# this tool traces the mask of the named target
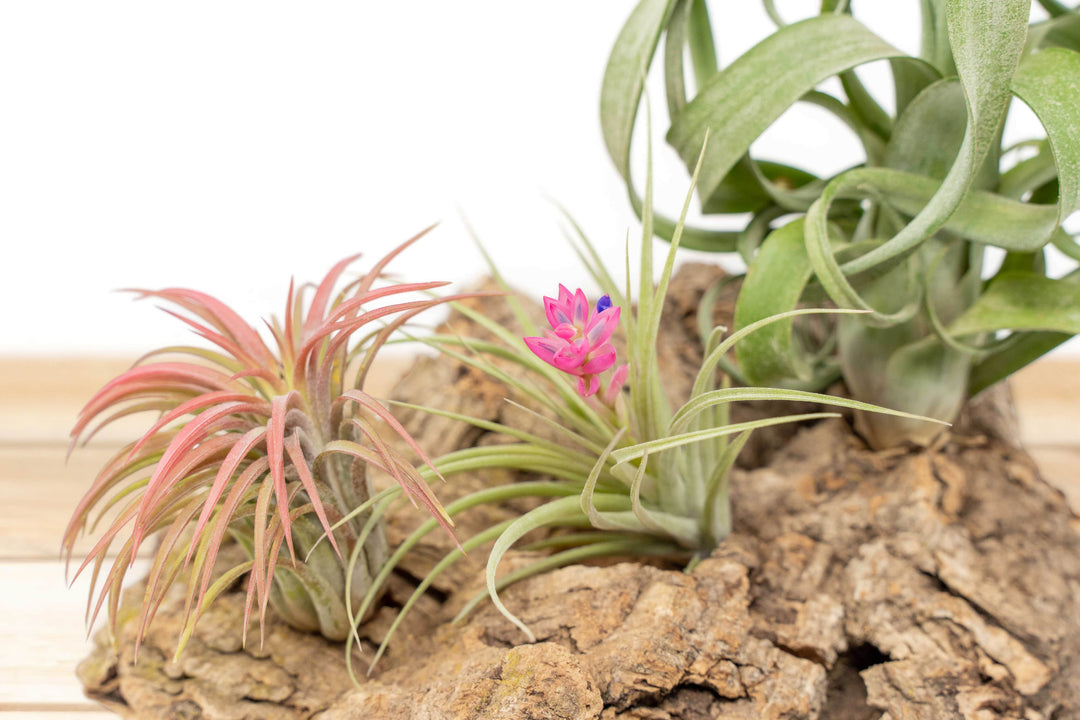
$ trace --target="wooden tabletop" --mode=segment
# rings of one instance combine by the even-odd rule
[[[0,720],[58,720],[63,717],[98,720],[115,717],[84,698],[73,668],[91,649],[83,622],[87,588],[81,580],[69,589],[65,584],[63,564],[58,559],[60,539],[70,513],[96,471],[122,440],[130,439],[145,420],[107,430],[88,447],[77,450],[66,464],[67,436],[79,407],[105,382],[128,366],[128,360],[93,358],[0,358],[0,619]],[[1021,372],[1013,383],[1024,441],[1046,478],[1065,493],[1076,512],[1080,513],[1080,377],[1080,359],[1044,360]],[[404,366],[403,360],[384,364],[370,381],[376,390],[389,388]],[[89,549],[85,542],[76,547],[76,555]]]

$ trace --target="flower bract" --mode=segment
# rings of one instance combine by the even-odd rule
[[[599,391],[601,383],[599,375],[613,367],[618,356],[610,339],[619,322],[621,308],[612,304],[609,295],[603,295],[592,309],[580,288],[573,292],[560,283],[558,298],[544,297],[544,308],[550,327],[542,337],[527,337],[523,340],[534,354],[549,365],[578,378],[578,393],[585,398],[594,395]],[[625,364],[617,370],[605,395],[605,399],[616,393],[625,380],[628,368]]]

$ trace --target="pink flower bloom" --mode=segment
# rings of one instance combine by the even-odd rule
[[[540,359],[558,369],[578,378],[578,391],[584,398],[593,395],[600,389],[599,375],[612,367],[616,360],[616,351],[609,341],[618,323],[621,308],[612,305],[609,297],[605,294],[597,303],[595,310],[591,308],[582,290],[572,293],[560,283],[558,299],[544,297],[545,310],[551,329],[546,331],[544,337],[525,337],[524,342]],[[603,396],[605,402],[611,404],[625,380],[628,367],[624,365],[616,371],[613,381]]]

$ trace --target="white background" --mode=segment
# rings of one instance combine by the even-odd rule
[[[554,293],[556,283],[588,284],[562,237],[549,195],[567,206],[615,269],[621,266],[626,233],[636,242],[637,226],[599,134],[598,97],[606,56],[635,1],[625,0],[343,2],[189,1],[37,1],[0,3],[0,241],[3,251],[1,354],[85,353],[123,355],[190,340],[181,325],[115,288],[187,286],[215,294],[252,320],[281,312],[289,279],[316,280],[339,258],[360,251],[371,261],[434,221],[442,225],[392,266],[403,279],[470,282],[484,270],[459,217],[466,214],[511,282],[537,295]],[[858,147],[838,123],[812,108],[796,107],[757,143],[754,154],[788,158],[819,173],[835,172],[859,160]],[[773,29],[757,2],[727,2],[712,7],[724,65]],[[670,214],[680,205],[689,178],[661,137],[665,123],[662,85],[652,84],[659,205]],[[855,10],[873,29],[905,51],[917,52],[917,3],[862,2]],[[1013,139],[1039,134],[1037,122],[1022,112],[1007,134]],[[778,3],[790,20],[810,14],[817,1]],[[871,84],[883,78],[872,66],[860,72]],[[891,90],[886,83],[878,94],[887,105]]]

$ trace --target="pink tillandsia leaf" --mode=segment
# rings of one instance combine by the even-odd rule
[[[303,332],[306,337],[314,331],[316,325],[324,320],[327,304],[340,277],[347,267],[360,257],[359,253],[346,258],[334,265],[330,271],[319,284],[304,323]]]
[[[289,410],[303,405],[302,397],[295,390],[286,395],[273,399],[271,416],[267,424],[266,447],[269,458],[271,476],[279,515],[292,563],[296,564],[296,556],[290,529],[288,510],[288,500],[285,479],[285,448],[286,416]]]
[[[273,484],[263,484],[258,493],[255,508],[253,545],[254,549],[252,580],[255,584],[257,594],[260,600],[260,608],[262,605],[261,600],[269,595],[270,585],[272,578],[268,572],[270,563],[274,560],[270,548],[273,543],[273,536],[268,533],[269,525],[269,505],[272,493],[277,491]],[[289,532],[284,532],[285,538],[289,538]],[[245,616],[245,625],[249,619]]]
[[[135,445],[130,453],[132,456],[150,439],[160,430],[185,415],[216,405],[227,403],[241,403],[252,400],[249,394],[224,391],[215,391],[200,395],[178,405],[166,412],[162,416],[142,437]],[[269,405],[264,403],[259,409],[259,414],[269,415]]]
[[[265,537],[270,547],[266,553],[267,567],[263,575],[264,585],[259,591],[260,642],[265,638],[265,618],[277,562],[281,555],[280,548],[283,538],[288,538],[288,533],[283,530],[279,517],[274,517],[268,524]],[[301,507],[291,510],[286,516],[291,527],[296,517],[306,508]],[[290,492],[287,501],[290,506],[301,488],[299,485],[295,485]],[[298,567],[295,562],[294,568]]]
[[[256,331],[229,307],[211,296],[198,291],[182,288],[168,288],[160,291],[130,290],[142,297],[150,296],[164,299],[185,309],[203,319],[237,344],[242,354],[254,365],[265,365],[273,362],[273,356]]]
[[[393,249],[377,262],[357,284],[354,293],[358,296],[367,294],[378,278],[382,276],[383,272],[391,261],[434,229],[438,224],[432,224]]]
[[[236,390],[237,386],[230,376],[213,369],[188,363],[162,362],[130,369],[105,385],[87,404],[80,412],[75,426],[71,432],[71,446],[75,445],[81,434],[94,417],[105,409],[134,396],[162,391],[173,392],[180,390],[198,394],[206,392]]]
[[[157,552],[148,578],[140,615],[139,628],[136,634],[135,650],[136,658],[143,637],[153,616],[166,595],[161,589],[172,584],[181,569],[182,565],[172,551],[194,515],[198,512],[199,504],[197,500],[188,504],[185,510],[179,513],[162,538],[160,548]],[[163,580],[162,575],[170,564],[168,576]]]
[[[339,559],[349,556],[361,535],[343,504],[363,485],[347,485],[367,466],[387,470],[415,503],[425,506],[452,536],[452,525],[421,474],[404,453],[384,441],[379,432],[384,425],[403,437],[422,462],[431,462],[405,430],[379,402],[361,390],[371,358],[397,328],[427,308],[479,293],[408,301],[404,294],[428,293],[446,284],[434,282],[404,283],[375,287],[389,261],[418,239],[422,233],[386,255],[357,280],[335,289],[355,256],[337,263],[317,285],[290,283],[283,322],[271,318],[263,334],[209,294],[180,288],[138,292],[140,298],[156,298],[174,307],[163,309],[215,347],[174,346],[146,354],[136,365],[104,386],[82,410],[71,435],[73,447],[89,433],[122,417],[149,410],[158,413],[145,432],[108,462],[76,509],[62,542],[68,557],[93,508],[105,507],[110,514],[108,527],[76,574],[93,567],[95,587],[111,547],[122,545],[98,592],[91,595],[87,614],[95,616],[106,604],[113,619],[125,573],[147,537],[160,532],[162,538],[152,565],[139,620],[139,633],[145,633],[169,586],[188,568],[185,617],[196,622],[212,583],[214,568],[226,533],[235,534],[252,554],[247,611],[266,612],[277,562],[287,556],[300,573],[315,572],[298,566],[297,550],[313,540],[294,526],[294,518],[313,513]],[[319,461],[348,444],[349,458],[320,467]],[[156,357],[167,353],[188,356],[186,362]],[[356,387],[352,398],[341,395],[345,386]],[[350,439],[355,428],[364,445]],[[326,627],[340,627],[340,620],[330,619]]]
[[[209,519],[228,483],[240,467],[246,456],[258,446],[265,443],[266,427],[256,427],[247,431],[240,440],[236,441],[226,457],[221,464],[208,493],[199,518],[195,525],[189,550],[185,559],[185,565],[189,562]]]
[[[320,523],[327,534],[329,541],[338,557],[345,561],[335,538],[323,507],[313,475],[301,448],[298,434],[294,433],[285,440],[284,447],[298,473],[301,483],[311,502],[313,508]]]
[[[206,455],[206,450],[210,443],[223,439],[228,445],[230,439],[214,433],[226,433],[231,430],[248,430],[250,422],[236,419],[234,414],[256,412],[262,407],[262,403],[229,403],[224,406],[202,413],[184,427],[174,438],[158,463],[143,496],[133,535],[137,549],[145,533],[145,518],[164,490],[179,477],[181,472],[191,466],[182,464],[192,458],[203,459]]]
[[[238,506],[245,500],[249,489],[255,482],[269,471],[269,462],[264,455],[250,464],[238,477],[221,508],[215,520],[208,543],[202,570],[202,577],[197,594],[196,609],[201,604],[201,600],[210,584],[214,564],[231,519],[235,516]],[[257,564],[253,566],[252,577],[248,580],[255,586],[260,585],[262,570]],[[192,574],[192,583],[199,573],[200,567],[194,566]]]
[[[66,565],[70,563],[74,545],[79,533],[85,528],[90,509],[102,500],[112,488],[129,476],[154,464],[163,452],[171,438],[171,433],[157,437],[144,447],[137,457],[128,457],[128,447],[122,448],[106,465],[99,473],[88,491],[75,508],[62,538],[62,551],[66,558]]]
[[[347,390],[342,395],[342,399],[355,401],[387,423],[409,446],[420,458],[424,463],[431,467],[440,480],[445,482],[445,478],[441,475],[431,460],[415,440],[393,415],[377,399],[358,389]]]

